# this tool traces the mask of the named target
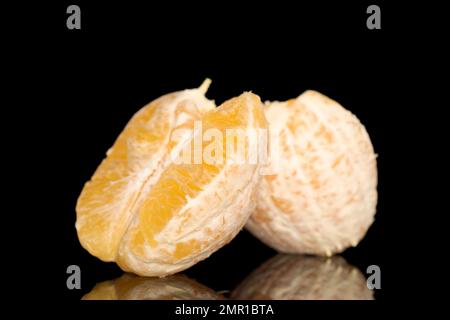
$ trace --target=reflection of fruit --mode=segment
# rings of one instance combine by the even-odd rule
[[[350,265],[341,257],[337,256],[331,258],[308,256],[279,254],[265,263],[248,276],[232,293],[231,298],[235,299],[288,300],[373,300],[373,293],[367,287],[365,278],[357,268]]]
[[[242,164],[180,163],[174,160],[173,154],[181,154],[181,150],[191,143],[193,138],[192,131],[179,129],[193,129],[195,120],[201,120],[204,131],[213,128],[219,130],[225,138],[225,130],[232,129],[263,128],[267,125],[259,98],[249,92],[226,102],[218,108],[203,95],[207,89],[203,86],[198,89],[181,91],[163,96],[141,109],[130,121],[81,193],[77,203],[77,221],[76,226],[81,244],[92,254],[105,261],[116,261],[122,269],[146,276],[164,276],[185,269],[207,257],[232,239],[245,223],[253,207],[252,195],[259,178],[258,172],[259,164]],[[252,145],[258,142],[245,138],[245,148],[250,153],[258,150]],[[208,146],[211,142],[199,140],[201,145]],[[224,143],[220,151],[227,157]]]
[[[351,246],[356,246],[363,237],[373,221],[377,198],[376,186],[377,180],[376,157],[369,137],[364,127],[357,118],[334,101],[317,92],[307,91],[295,99],[284,102],[267,103],[266,114],[272,134],[271,143],[271,151],[274,163],[279,160],[278,170],[274,164],[271,171],[276,174],[264,176],[257,193],[257,207],[246,226],[254,235],[270,246],[282,252],[328,255],[342,251]]]
[[[210,289],[183,275],[175,275],[163,278],[152,278],[140,277],[129,274],[125,274],[117,279],[103,282],[98,284],[87,294],[81,299],[86,300],[180,300],[189,299],[208,300],[223,299],[211,289]]]

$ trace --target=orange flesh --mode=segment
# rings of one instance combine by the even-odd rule
[[[78,200],[77,207],[77,227],[80,240],[84,247],[94,255],[105,261],[114,261],[122,238],[133,219],[137,217],[138,225],[131,235],[130,248],[137,257],[144,255],[145,250],[158,244],[156,237],[176,214],[186,205],[189,200],[195,198],[223,170],[224,164],[171,164],[164,169],[156,183],[143,195],[144,185],[148,178],[140,175],[146,167],[150,156],[166,145],[164,152],[168,153],[173,145],[167,146],[172,125],[163,112],[163,107],[157,100],[134,116],[117,140],[95,173],[91,181],[86,184]],[[256,127],[265,127],[266,123],[263,112],[257,103],[250,104],[257,107],[249,108],[244,99],[236,98],[225,103],[219,108],[205,113],[201,119],[203,123],[203,129],[216,128],[222,132],[224,137],[226,128],[247,128],[251,116]],[[202,242],[190,241],[177,243],[172,254],[174,259],[178,260],[202,249]],[[203,149],[211,142],[203,142]],[[225,143],[223,153],[226,160]],[[188,124],[192,127],[192,121]]]

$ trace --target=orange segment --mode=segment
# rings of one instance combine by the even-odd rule
[[[150,247],[154,247],[158,245],[156,237],[166,226],[188,203],[191,199],[195,199],[223,170],[227,161],[222,164],[212,165],[208,163],[171,165],[164,171],[159,180],[153,187],[138,211],[138,222],[136,228],[131,233],[130,250],[138,257],[145,259],[146,251]],[[250,126],[257,128],[262,128],[266,127],[265,119],[257,97],[250,94],[245,94],[238,98],[231,99],[220,107],[205,114],[202,120],[204,131],[213,128],[220,130],[224,138],[227,130],[240,128],[245,129]],[[204,247],[197,241],[188,241],[184,243],[177,243],[173,256],[175,261],[200,251]],[[225,147],[223,153],[225,159],[228,159]],[[207,146],[209,142],[203,142],[203,149]],[[248,140],[245,147],[248,148]],[[252,100],[249,104],[248,98]]]
[[[81,244],[94,255],[105,261],[114,261],[120,241],[127,228],[131,215],[131,209],[138,197],[147,178],[155,174],[165,148],[169,141],[170,134],[176,120],[176,104],[183,101],[184,96],[189,99],[189,95],[200,96],[200,92],[189,92],[194,90],[185,91],[169,94],[158,99],[141,109],[129,122],[112,147],[107,153],[107,158],[103,160],[90,181],[86,183],[77,202],[77,221],[76,226]],[[191,113],[190,117],[199,117]]]
[[[204,95],[208,82],[198,89],[187,90],[163,96],[140,110],[129,122],[89,182],[85,186],[77,202],[77,221],[76,226],[81,244],[92,254],[106,261],[115,261],[125,270],[148,276],[163,276],[185,269],[208,256],[232,239],[243,226],[253,209],[252,195],[259,179],[258,170],[261,164],[255,163],[237,164],[227,160],[236,160],[235,149],[228,149],[228,130],[238,130],[242,136],[233,137],[232,141],[242,141],[245,157],[257,154],[257,141],[251,140],[246,134],[248,129],[266,129],[267,125],[260,98],[249,92],[223,103],[218,109]],[[222,140],[214,150],[214,154],[223,155],[223,161],[196,161],[196,147],[200,147],[200,159],[211,144],[211,140],[204,139],[204,133],[211,130],[218,134]],[[191,147],[194,151],[186,158],[182,152]],[[197,128],[198,121],[201,121],[201,130]],[[173,161],[182,159],[191,161]]]

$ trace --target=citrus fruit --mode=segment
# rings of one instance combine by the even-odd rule
[[[373,291],[368,289],[365,277],[357,268],[350,265],[340,255],[329,258],[313,256],[278,254],[263,264],[242,281],[232,293],[230,298],[240,300],[373,300]]]
[[[257,191],[257,206],[246,226],[249,231],[265,243],[281,252],[329,255],[340,252],[351,246],[356,246],[366,233],[374,218],[377,200],[377,174],[376,157],[368,133],[358,119],[335,101],[315,91],[306,91],[297,98],[284,102],[266,102],[265,114],[271,130],[270,147],[270,163]]]
[[[170,276],[163,278],[156,278],[140,277],[130,274],[125,274],[115,280],[107,281],[97,284],[89,293],[83,296],[82,300],[188,300],[192,299],[199,300],[210,300],[223,299],[223,297],[216,293],[211,289],[200,284],[184,275],[179,274]]]
[[[260,164],[251,162],[241,163],[233,162],[235,153],[229,152],[224,141],[215,141],[214,151],[223,155],[224,161],[205,161],[194,159],[198,148],[206,151],[214,141],[202,138],[207,133],[213,131],[224,137],[229,130],[265,129],[267,125],[259,97],[251,93],[244,93],[240,96],[227,101],[217,108],[204,95],[208,86],[208,81],[199,88],[172,93],[161,97],[147,105],[134,115],[109,151],[89,182],[85,184],[77,203],[77,218],[76,227],[81,245],[93,255],[105,261],[115,261],[123,270],[146,276],[165,276],[185,269],[208,256],[231,240],[245,223],[254,206],[253,196],[258,182]],[[250,156],[257,151],[254,144],[260,143],[244,135],[243,144],[246,155]],[[201,131],[195,130],[196,124],[201,121]]]

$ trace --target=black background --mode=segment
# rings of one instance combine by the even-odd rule
[[[250,89],[264,100],[284,100],[295,97],[307,89],[317,90],[333,98],[355,114],[367,128],[378,156],[379,182],[379,197],[376,220],[359,246],[348,250],[342,255],[363,272],[369,264],[380,265],[382,272],[382,289],[376,292],[377,304],[393,295],[393,253],[402,241],[393,240],[390,231],[403,214],[395,200],[398,195],[397,182],[400,173],[394,170],[395,156],[400,138],[393,129],[399,113],[391,97],[397,88],[401,57],[396,49],[402,41],[403,30],[395,22],[399,11],[382,2],[316,2],[308,4],[287,2],[245,4],[228,2],[182,4],[171,2],[155,5],[147,4],[75,1],[45,6],[45,20],[36,34],[32,47],[35,54],[29,63],[37,69],[33,77],[44,86],[38,93],[46,98],[45,103],[34,109],[32,116],[43,120],[40,130],[45,146],[39,146],[40,160],[45,167],[46,195],[40,204],[47,211],[43,221],[49,229],[39,236],[44,242],[46,265],[50,271],[47,282],[52,284],[51,295],[63,300],[78,300],[98,282],[117,278],[123,273],[114,263],[106,264],[87,253],[78,243],[75,228],[75,203],[84,183],[89,179],[109,148],[132,115],[148,102],[168,92],[197,87],[207,76],[213,81],[207,95],[219,103]],[[243,230],[231,243],[184,273],[215,290],[231,290],[253,270],[276,253]],[[80,265],[82,272],[82,290],[67,290],[66,285],[66,267],[72,264]],[[380,5],[382,12],[382,30],[366,29],[366,7],[374,3]],[[78,4],[81,8],[82,30],[66,29],[66,9],[69,4]],[[39,148],[31,144],[30,149]]]

